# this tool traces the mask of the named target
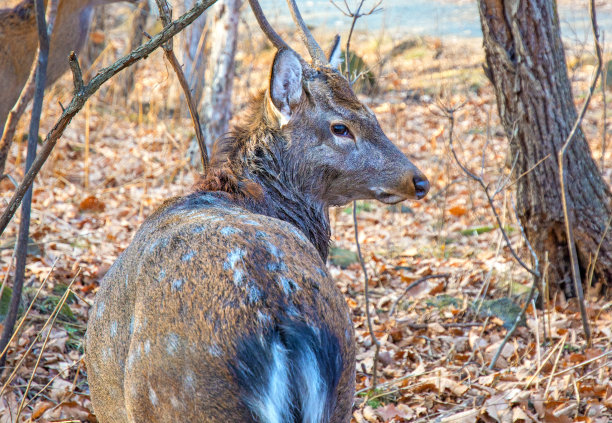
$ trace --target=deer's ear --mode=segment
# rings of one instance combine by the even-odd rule
[[[328,58],[329,66],[334,69],[337,69],[342,61],[341,56],[340,36],[336,35],[330,48],[328,54]]]
[[[280,49],[277,53],[274,59],[270,80],[270,85],[269,89],[271,101],[276,109],[282,116],[283,120],[288,121],[291,117],[292,111],[299,102],[302,92],[302,66],[296,53],[290,50],[284,49]]]

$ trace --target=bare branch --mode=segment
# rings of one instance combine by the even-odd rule
[[[355,240],[357,248],[358,256],[364,276],[365,289],[365,301],[366,315],[368,328],[371,338],[375,345],[375,352],[373,360],[372,381],[370,388],[371,392],[375,392],[377,385],[377,366],[380,349],[380,344],[374,332],[372,322],[369,306],[369,279],[361,251],[359,241],[357,219],[356,209],[357,209],[356,201],[353,201],[353,217],[355,233]]]
[[[80,92],[83,89],[84,85],[82,71],[76,54],[73,50],[69,56],[69,66],[73,76],[73,81],[75,92],[75,94]]]
[[[31,168],[35,158],[38,141],[39,126],[42,109],[44,92],[46,81],[50,39],[46,24],[45,11],[43,0],[35,0],[35,6],[39,45],[37,57],[34,99],[30,121],[25,168],[26,172]],[[24,201],[22,205],[16,249],[16,263],[9,311],[4,322],[4,326],[0,340],[0,351],[4,350],[13,332],[14,327],[20,302],[26,267],[32,197],[33,191],[31,185],[25,193]],[[0,367],[4,366],[6,354],[0,357]]]
[[[519,314],[517,315],[513,325],[507,332],[503,340],[489,365],[489,369],[493,369],[505,345],[514,333],[526,312],[529,305],[533,299],[539,282],[541,278],[541,274],[539,268],[539,262],[536,256],[535,264],[535,268],[528,267],[520,258],[514,249],[502,224],[501,219],[494,204],[493,199],[483,178],[473,173],[460,161],[455,149],[453,141],[454,119],[455,121],[454,113],[466,104],[464,103],[456,107],[446,107],[438,103],[438,107],[441,112],[441,116],[445,116],[449,121],[450,126],[449,131],[449,146],[452,154],[457,164],[467,176],[476,181],[482,188],[495,217],[500,230],[508,248],[512,255],[519,264],[533,276],[533,281],[530,289],[528,298]],[[530,251],[533,252],[531,246],[527,241]],[[520,232],[524,235],[522,227]]]
[[[573,222],[575,221],[574,210],[568,206],[568,196],[565,183],[564,158],[565,153],[571,142],[583,119],[597,84],[603,65],[602,51],[599,39],[599,32],[596,17],[596,13],[594,4],[594,0],[589,0],[589,10],[597,60],[597,65],[595,73],[585,101],[577,119],[558,154],[559,178],[560,184],[562,205],[563,209],[570,260],[574,285],[579,301],[583,329],[588,343],[590,344],[591,338],[590,328],[586,311],[586,307],[577,254],[573,230]]]
[[[173,50],[172,38],[161,47],[164,49],[165,56],[173,68],[176,74],[187,101],[188,107],[198,143],[200,149],[204,175],[207,174],[209,167],[209,159],[200,122],[198,111],[186,78],[179,62]],[[156,0],[160,13],[160,18],[164,26],[170,25],[171,17],[172,10],[166,0]]]
[[[47,135],[40,151],[22,182],[13,195],[8,205],[0,218],[0,235],[4,232],[21,201],[26,191],[45,162],[59,139],[74,116],[81,110],[88,98],[92,95],[107,81],[122,70],[136,62],[148,56],[156,49],[175,35],[196,19],[217,0],[199,0],[193,8],[164,28],[148,42],[140,46],[108,67],[100,70],[80,92],[76,93],[53,128]]]
[[[346,1],[344,1],[344,10],[340,5],[336,4],[334,0],[330,0],[331,3],[346,16],[353,19],[351,25],[347,39],[345,51],[345,74],[351,85],[362,75],[351,79],[350,72],[350,61],[349,63],[350,43],[356,23],[359,18],[373,14],[381,10],[379,7],[383,0],[379,0],[368,12],[362,13],[360,12],[366,0],[361,0],[356,10],[353,12]]]
[[[500,230],[508,247],[510,252],[517,262],[535,278],[540,278],[541,276],[538,268],[533,269],[522,261],[514,249],[506,232],[503,227],[501,219],[494,204],[487,185],[483,179],[469,170],[460,160],[454,147],[453,135],[455,116],[454,118],[454,113],[460,109],[464,104],[454,107],[445,107],[438,103],[438,107],[441,112],[441,115],[446,117],[449,121],[450,126],[449,131],[449,146],[456,163],[466,175],[478,183],[482,188],[487,198],[489,204],[493,212]]]

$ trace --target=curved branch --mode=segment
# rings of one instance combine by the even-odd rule
[[[149,55],[167,41],[182,30],[196,19],[217,0],[199,0],[193,8],[164,28],[148,42],[137,48],[108,67],[101,70],[81,90],[77,91],[72,99],[53,128],[47,135],[39,153],[14,194],[0,219],[0,235],[2,234],[19,206],[24,195],[50,154],[57,142],[72,119],[83,107],[86,101],[106,82],[117,73]],[[77,60],[74,54],[72,62]]]

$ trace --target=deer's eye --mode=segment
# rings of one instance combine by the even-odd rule
[[[352,134],[346,125],[342,124],[332,124],[331,126],[331,130],[334,135],[344,137],[353,138]]]

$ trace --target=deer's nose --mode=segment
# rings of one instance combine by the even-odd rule
[[[413,182],[415,189],[415,194],[417,198],[419,200],[423,198],[428,193],[430,186],[429,181],[424,176],[420,175],[415,175],[413,178]]]

